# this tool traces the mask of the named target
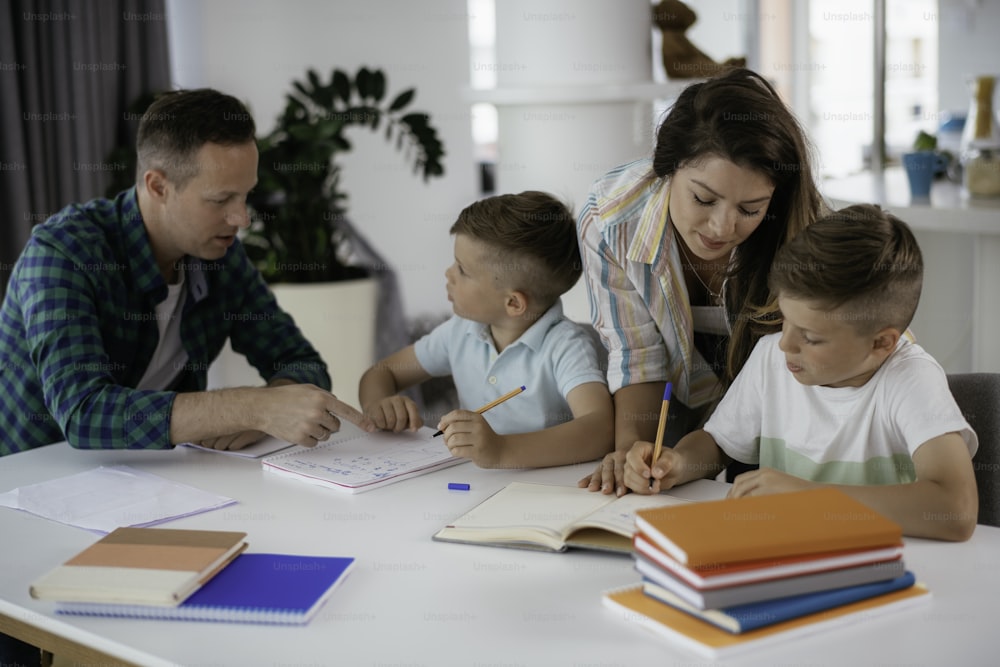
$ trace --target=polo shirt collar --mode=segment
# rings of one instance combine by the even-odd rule
[[[545,337],[550,329],[563,319],[563,307],[560,298],[530,327],[515,341],[510,345],[525,344],[535,351],[540,350]],[[493,342],[488,324],[484,324],[479,327],[478,337],[492,346]]]

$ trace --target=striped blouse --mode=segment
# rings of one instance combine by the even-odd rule
[[[641,383],[673,381],[674,395],[688,407],[699,407],[712,401],[722,391],[718,379],[694,345],[691,307],[678,251],[668,216],[669,181],[655,176],[650,159],[642,159],[616,168],[594,182],[579,218],[578,231],[593,323],[609,352],[608,387],[613,393],[624,386]]]

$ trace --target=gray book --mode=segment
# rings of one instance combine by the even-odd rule
[[[645,579],[646,591],[655,596],[655,587],[660,587],[676,595],[686,602],[700,609],[714,609],[863,584],[897,578],[905,573],[904,562],[900,559],[752,583],[704,590],[695,589],[667,572],[650,560],[637,554],[635,568]]]

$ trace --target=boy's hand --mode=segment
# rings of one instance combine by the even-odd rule
[[[770,468],[760,468],[760,469],[744,473],[736,477],[726,497],[733,498],[781,493],[802,490],[819,486],[819,484]]]
[[[443,416],[438,426],[443,433],[444,442],[454,456],[469,459],[482,468],[494,468],[500,466],[503,453],[503,437],[495,433],[483,416],[475,412],[464,410],[455,410]]]
[[[399,395],[387,397],[381,400],[365,406],[364,413],[375,425],[378,429],[399,432],[407,428],[412,432],[424,425],[416,404],[412,399]]]
[[[650,466],[654,447],[653,443],[640,441],[635,443],[626,456],[625,473],[625,485],[634,492],[646,495],[659,492],[671,488],[679,481],[681,460],[680,455],[671,448],[662,449],[659,459]]]

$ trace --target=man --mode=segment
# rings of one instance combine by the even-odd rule
[[[5,397],[0,407],[0,456],[64,440],[79,448],[166,448],[189,440],[222,449],[239,449],[267,434],[298,444],[313,445],[340,428],[339,415],[371,431],[370,421],[326,391],[332,386],[323,361],[275,301],[235,235],[250,223],[245,199],[258,180],[254,120],[239,100],[211,89],[167,93],[151,105],[141,120],[137,138],[137,184],[115,197],[67,207],[36,228],[14,269],[0,313],[0,389]],[[266,379],[267,387],[226,389],[206,392],[207,368],[228,339]]]

